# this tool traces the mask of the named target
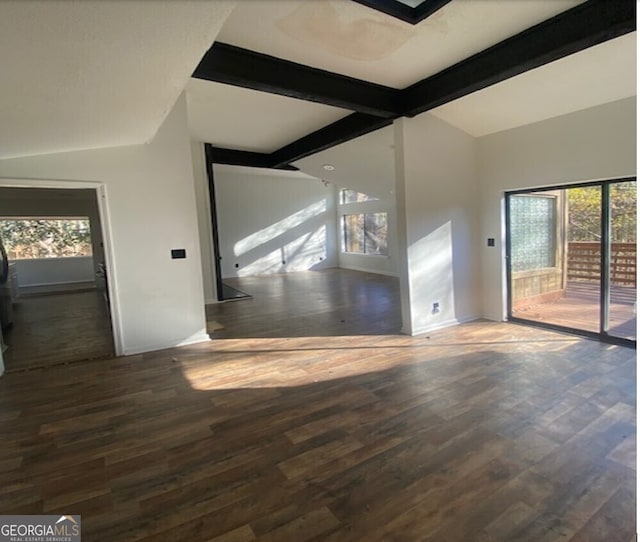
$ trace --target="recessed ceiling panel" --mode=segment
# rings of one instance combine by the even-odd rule
[[[293,141],[348,115],[350,111],[320,104],[228,85],[195,79],[191,79],[187,88],[188,117],[191,134],[194,139],[221,147],[249,151],[270,153]]]
[[[580,4],[582,0],[454,0],[417,25],[411,25],[350,0],[242,0],[227,20],[216,40],[314,67],[397,88],[402,88],[431,75],[540,22]]]
[[[598,45],[527,72],[434,109],[430,113],[476,137],[485,135],[558,116],[636,95],[636,32]]]

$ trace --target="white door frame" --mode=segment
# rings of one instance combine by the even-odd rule
[[[0,177],[0,187],[35,188],[74,189],[95,189],[102,232],[104,257],[107,269],[107,285],[109,293],[109,301],[111,317],[111,323],[114,346],[116,356],[123,355],[124,349],[120,314],[116,286],[116,270],[111,239],[111,233],[109,217],[109,209],[106,185],[100,182],[35,179],[27,179],[5,178]],[[0,356],[0,376],[3,367],[1,354]]]

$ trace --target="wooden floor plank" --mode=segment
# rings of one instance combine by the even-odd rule
[[[84,360],[108,358],[114,356],[114,350],[110,318],[105,301],[100,292],[92,290],[41,295],[25,295],[18,297],[14,305],[14,319],[12,327],[3,331],[3,338],[8,348],[4,355],[5,370],[9,372],[28,370]]]
[[[224,325],[225,338],[164,351],[6,374],[0,381],[0,508],[3,513],[81,514],[85,541],[215,540],[219,542],[252,541],[417,541],[538,542],[631,540],[635,533],[636,425],[635,350],[513,324],[478,321],[415,337],[394,334],[390,317],[363,335],[366,319],[384,314],[397,285],[394,279],[335,273],[296,276],[290,297],[280,286],[268,299],[276,306],[277,326],[268,314],[253,311],[262,301],[236,301],[227,321],[223,311],[215,317]],[[369,304],[358,309],[345,286],[368,294]],[[297,309],[306,282],[318,303]],[[253,278],[249,285],[267,294],[276,283]],[[317,326],[310,325],[315,310],[324,311]],[[329,315],[339,319],[322,332]],[[260,320],[259,334],[247,333]],[[334,293],[322,296],[319,283]],[[382,306],[370,313],[379,294]],[[286,320],[287,306],[294,316]]]

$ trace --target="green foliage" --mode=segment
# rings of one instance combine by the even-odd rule
[[[569,241],[599,241],[601,237],[601,192],[600,187],[589,187],[585,188],[575,188],[567,190],[569,205]],[[635,182],[625,182],[610,184],[610,201],[611,235],[613,242],[636,242],[637,216],[637,195]]]
[[[0,224],[0,234],[10,259],[53,258],[75,256],[90,256],[92,252],[90,227],[88,219],[1,219]]]

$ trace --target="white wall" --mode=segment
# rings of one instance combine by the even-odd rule
[[[399,119],[395,123],[395,138],[399,243],[401,247],[400,259],[401,293],[403,309],[403,330],[408,334],[416,334],[475,318],[479,313],[479,237],[477,233],[479,224],[476,143],[474,138],[428,113],[416,117]],[[433,303],[439,303],[439,311],[433,311]]]
[[[220,247],[223,278],[229,277],[288,272],[333,267],[337,266],[336,235],[336,215],[333,190],[317,179],[313,179],[296,172],[279,172],[271,170],[256,170],[215,165],[214,171]]]
[[[480,183],[482,187],[480,204],[482,208],[482,267],[483,315],[489,319],[500,320],[506,318],[506,293],[503,208],[505,191],[586,181],[636,176],[636,106],[634,97],[487,136],[478,139]],[[495,248],[487,247],[485,240],[490,237],[497,239]]]
[[[208,181],[206,170],[204,151],[204,144],[196,141],[191,141],[191,150],[195,188],[199,237],[199,243],[201,255],[201,268],[205,303],[214,303],[218,302],[215,274],[210,204]]]
[[[95,274],[92,257],[67,257],[63,258],[50,258],[15,260],[15,264],[18,278],[18,286],[22,288],[43,287],[38,291],[56,290],[63,286],[70,289],[79,283],[86,287],[90,283],[95,284]]]
[[[208,339],[205,330],[204,304],[193,174],[186,116],[186,101],[182,95],[150,144],[64,153],[0,161],[0,184],[18,186],[98,186],[104,196],[102,203],[105,244],[109,268],[117,351],[126,354],[163,348]],[[170,259],[170,249],[186,248],[187,259]]]
[[[340,188],[347,188],[379,198],[377,202],[353,205],[363,210],[357,212],[387,212],[389,229],[388,240],[388,257],[358,255],[340,253],[342,240],[338,239],[339,267],[389,275],[398,275],[398,249],[396,219],[396,207],[393,128],[387,127],[325,150],[295,162],[296,166],[309,175],[330,181],[335,185],[337,199]],[[323,169],[326,163],[334,166],[334,170]],[[338,215],[342,214],[343,207],[338,206]]]

